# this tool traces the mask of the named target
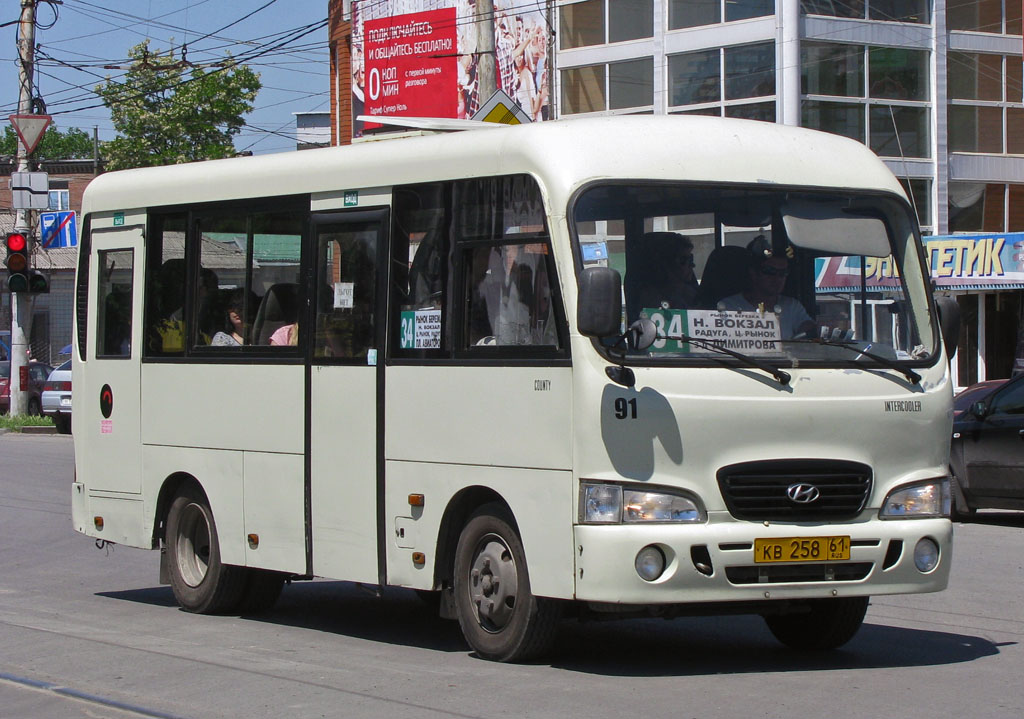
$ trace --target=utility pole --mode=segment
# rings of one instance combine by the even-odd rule
[[[19,54],[19,114],[29,115],[33,112],[32,84],[34,60],[36,0],[21,0],[21,11],[18,46]],[[24,414],[26,410],[25,399],[27,387],[21,385],[22,367],[26,365],[28,345],[21,321],[22,300],[28,300],[22,293],[11,292],[11,339],[10,412],[11,416]],[[32,242],[28,210],[20,209],[16,211],[15,230],[23,233]],[[29,156],[20,141],[17,145],[17,172],[30,172]],[[31,249],[27,253],[31,258]]]
[[[477,51],[478,55],[477,80],[479,103],[480,107],[493,95],[497,88],[496,71],[495,38],[495,16],[493,0],[477,0],[476,4],[477,22]]]

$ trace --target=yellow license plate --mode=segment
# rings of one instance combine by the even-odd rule
[[[850,559],[850,536],[824,536],[822,537],[797,537],[773,539],[754,539],[755,563],[790,562],[840,561]]]

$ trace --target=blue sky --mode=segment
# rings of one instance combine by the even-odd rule
[[[325,22],[328,0],[104,0],[64,0],[60,6],[39,0],[37,14],[37,85],[49,112],[60,129],[78,127],[90,133],[98,126],[101,141],[115,137],[109,115],[92,89],[107,77],[116,79],[125,73],[120,69],[108,69],[105,65],[126,67],[128,49],[148,38],[153,49],[187,48],[187,60],[198,65],[223,60],[227,52],[238,58],[259,54],[246,64],[260,73],[263,86],[255,102],[255,109],[246,119],[248,126],[235,139],[236,148],[260,154],[295,149],[295,112],[329,110],[329,60]],[[0,28],[0,110],[4,118],[18,109],[17,54],[17,24]],[[1,0],[0,24],[17,20],[20,10],[18,0]]]

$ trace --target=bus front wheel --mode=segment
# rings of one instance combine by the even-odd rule
[[[171,585],[175,597],[181,608],[194,613],[211,614],[232,610],[239,604],[246,586],[244,569],[222,564],[215,521],[207,499],[197,490],[188,486],[175,498],[169,510],[166,528],[166,549],[169,559]]]
[[[482,658],[505,662],[522,661],[539,656],[549,649],[554,639],[560,615],[560,607],[557,602],[532,595],[523,545],[508,511],[501,504],[488,504],[476,511],[462,531],[457,545],[455,561],[454,592],[459,624],[468,643]]]
[[[810,600],[803,605],[804,611],[781,615],[768,615],[764,618],[772,634],[784,645],[798,650],[827,650],[837,648],[849,642],[861,627],[868,605],[869,597],[851,597],[845,598]]]

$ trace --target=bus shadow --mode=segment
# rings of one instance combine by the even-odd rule
[[[755,616],[685,617],[668,621],[660,619],[635,619],[603,622],[563,620],[553,651],[538,663],[569,671],[606,676],[651,677],[940,666],[968,662],[999,653],[999,645],[974,635],[904,628],[872,623],[870,617],[852,641],[838,651],[802,653],[785,648],[774,639],[761,618]],[[375,590],[350,583],[320,580],[287,585],[274,609],[259,615],[241,615],[244,620],[297,628],[384,643],[444,652],[472,654],[462,638],[457,622],[439,619],[434,608],[410,591],[388,587],[378,596]],[[105,597],[159,606],[177,606],[169,587],[156,587],[99,594]]]
[[[978,511],[975,515],[958,521],[965,524],[973,524],[994,526],[1012,528],[1024,528],[1024,511]]]
[[[780,672],[919,667],[963,663],[998,654],[998,645],[977,636],[888,626],[866,622],[853,640],[839,650],[820,652],[799,652],[786,648],[775,640],[759,616],[684,618],[672,620],[632,620],[601,625],[564,624],[559,638],[560,650],[549,658],[551,665],[565,670],[598,675],[640,677],[683,676]]]

